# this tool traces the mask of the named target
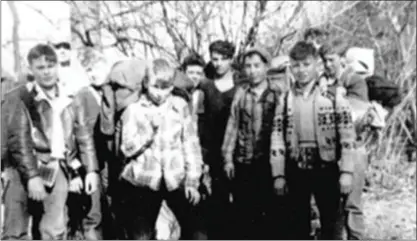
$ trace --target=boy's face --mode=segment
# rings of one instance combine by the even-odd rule
[[[204,77],[204,71],[203,66],[197,65],[188,65],[185,70],[185,74],[192,80],[195,86],[199,84],[201,82]]]
[[[331,54],[326,54],[323,59],[323,63],[324,65],[325,71],[329,76],[336,77],[339,75],[342,69],[342,64],[343,60],[342,59],[338,54],[333,53]]]
[[[41,56],[41,57],[32,60],[30,64],[30,69],[37,83],[43,88],[49,89],[55,86],[58,80],[58,66],[56,62],[48,61],[45,56]]]
[[[221,76],[225,74],[230,70],[232,62],[232,58],[228,58],[224,55],[221,54],[217,52],[213,52],[210,54],[211,60],[211,61],[215,69],[217,74]]]
[[[306,84],[313,80],[313,79],[317,77],[317,58],[314,57],[310,55],[311,56],[309,56],[303,60],[298,60],[290,59],[290,64],[292,73],[295,79],[295,82],[297,82],[301,84]]]
[[[244,71],[247,77],[248,77],[252,84],[256,85],[260,83],[266,79],[266,75],[268,68],[268,66],[262,59],[258,54],[251,54],[253,55],[249,55],[244,58]]]
[[[86,68],[87,75],[89,76],[90,81],[91,85],[99,87],[97,86],[99,86],[103,85],[106,80],[107,76],[109,72],[110,68],[109,64],[104,61],[100,61],[93,64]]]
[[[61,42],[61,43],[54,44],[55,50],[57,54],[59,63],[61,63],[69,61],[71,56],[71,47],[69,43],[65,42]]]
[[[162,80],[158,78],[153,78],[149,79],[147,87],[149,96],[152,100],[158,104],[161,104],[165,102],[165,101],[171,93],[174,87],[173,85],[173,81],[163,80]]]

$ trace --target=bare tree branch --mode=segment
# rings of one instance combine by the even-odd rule
[[[14,62],[14,69],[17,74],[20,75],[21,67],[20,45],[20,41],[19,32],[20,21],[19,17],[15,3],[15,1],[7,1],[8,4],[12,14],[13,22],[12,36],[13,42]]]

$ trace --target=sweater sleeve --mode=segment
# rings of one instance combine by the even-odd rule
[[[339,135],[339,145],[341,149],[341,154],[339,162],[341,172],[345,172],[352,173],[354,169],[355,148],[356,134],[352,117],[352,110],[348,101],[345,97],[339,94],[340,95],[336,95],[336,120],[337,128]]]
[[[285,108],[283,103],[286,95],[281,95],[278,103],[276,106],[275,111],[272,128],[271,139],[271,146],[270,161],[272,169],[272,176],[275,178],[279,176],[285,176],[285,156],[286,151],[284,137],[284,118]]]

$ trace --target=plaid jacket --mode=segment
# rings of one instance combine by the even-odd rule
[[[121,150],[126,157],[132,161],[126,165],[122,173],[122,178],[137,186],[146,186],[154,190],[159,190],[160,184],[163,177],[168,191],[177,189],[182,185],[198,188],[203,164],[199,139],[193,124],[188,104],[182,98],[174,96],[169,96],[165,103],[160,106],[154,105],[144,94],[139,101],[128,106],[123,115],[121,120],[122,128]],[[157,121],[159,128],[154,132],[154,126]]]
[[[249,163],[259,158],[264,159],[265,157],[270,161],[272,169],[272,175],[275,177],[283,174],[283,170],[278,170],[283,164],[284,160],[284,156],[279,157],[276,150],[285,148],[283,141],[279,142],[275,137],[271,138],[271,133],[276,127],[276,121],[274,120],[279,102],[280,95],[279,90],[272,87],[269,84],[259,97],[255,99],[255,94],[248,85],[244,85],[238,89],[234,97],[222,147],[222,151],[225,163],[237,162],[240,163]]]

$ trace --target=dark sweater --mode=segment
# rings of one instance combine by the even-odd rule
[[[204,162],[210,166],[210,171],[216,173],[222,170],[223,160],[221,153],[221,147],[223,142],[225,131],[230,113],[231,104],[237,88],[236,81],[234,87],[224,92],[220,92],[215,85],[213,80],[209,80],[202,83],[200,87],[204,95],[204,113],[199,114],[198,120],[200,139],[203,151],[203,156]]]

